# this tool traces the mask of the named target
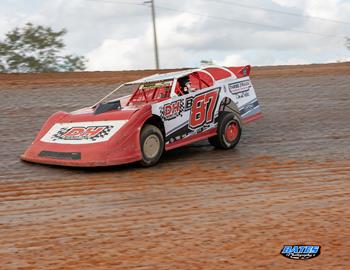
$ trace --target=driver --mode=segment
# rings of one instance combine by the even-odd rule
[[[183,93],[184,95],[189,93],[193,91],[193,90],[191,86],[191,82],[189,76],[184,76],[186,77],[183,77],[178,80],[180,88],[180,89]]]

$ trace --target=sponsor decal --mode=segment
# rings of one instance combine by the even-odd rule
[[[241,116],[243,117],[248,113],[254,110],[254,109],[258,109],[259,108],[259,104],[257,100],[258,99],[255,99],[253,100],[241,107],[239,109]]]
[[[163,105],[160,109],[160,114],[161,118],[165,121],[168,121],[173,119],[179,116],[182,116],[182,112],[184,111],[184,100],[182,99],[180,99],[173,102]]]
[[[103,137],[107,135],[110,131],[112,127],[113,126],[92,126],[88,127],[79,127],[65,128],[61,128],[57,133],[52,136],[52,141],[59,140],[87,140],[96,141],[99,137]]]
[[[185,111],[187,111],[191,109],[192,107],[194,97],[192,96],[190,97],[188,97],[185,102]]]
[[[321,247],[322,246],[316,245],[285,245],[280,252],[281,255],[287,258],[297,260],[304,260],[314,258],[320,255]]]
[[[250,95],[250,93],[248,89],[247,91],[243,91],[238,93],[232,94],[234,95],[236,99],[240,99],[242,98],[249,97]]]
[[[181,133],[177,132],[176,133],[166,137],[166,144],[176,142],[176,141],[184,139],[188,137],[189,136],[196,134],[196,133],[192,132],[194,131],[187,130],[186,132],[179,134]],[[177,134],[179,135],[176,135]]]
[[[127,120],[115,120],[113,121],[100,121],[90,122],[68,123],[56,123],[41,139],[41,141],[46,142],[52,143],[71,144],[84,144],[101,142],[109,140],[124,124]]]
[[[166,81],[164,82],[157,82],[153,83],[155,82],[147,83],[143,84],[141,88],[146,90],[151,89],[163,87],[171,87],[173,82],[171,81]]]
[[[187,134],[182,134],[181,136],[173,137],[171,137],[167,142],[166,140],[166,144],[172,143],[180,140],[184,139],[190,135],[186,133]]]
[[[228,87],[231,94],[235,94],[240,92],[249,91],[252,86],[250,80],[246,80],[242,81],[229,84]]]

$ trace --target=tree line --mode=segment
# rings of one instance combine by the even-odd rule
[[[74,71],[85,70],[87,61],[86,57],[69,54],[64,55],[62,52],[65,47],[63,37],[67,32],[66,28],[55,32],[51,27],[46,27],[39,25],[34,25],[31,23],[27,23],[24,27],[20,28],[17,27],[5,34],[4,40],[0,41],[0,72],[8,73],[13,72],[25,73],[30,72],[55,72]]]

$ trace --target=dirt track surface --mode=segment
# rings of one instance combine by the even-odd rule
[[[43,123],[51,113],[61,109],[69,111],[91,104],[114,87],[122,79],[108,79],[112,73],[55,74],[39,75],[0,75],[1,123],[0,228],[0,269],[297,269],[350,269],[350,229],[350,64],[269,68],[257,68],[252,80],[262,106],[264,118],[246,126],[239,146],[233,151],[216,151],[205,141],[168,152],[158,166],[148,169],[141,169],[134,165],[87,170],[44,166],[20,162],[19,156],[30,143]],[[307,261],[293,261],[279,255],[282,246],[288,244],[318,244],[322,246],[320,257]],[[139,74],[130,71],[127,79],[136,79]]]

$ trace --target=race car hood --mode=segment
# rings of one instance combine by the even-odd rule
[[[113,110],[102,113],[96,113],[96,109],[95,108],[87,107],[70,113],[66,113],[65,117],[59,120],[62,122],[74,122],[91,121],[114,120],[127,120],[140,108],[134,107],[128,107],[118,110]]]
[[[41,140],[42,142],[53,143],[72,144],[100,142],[105,141],[122,127],[132,116],[139,108],[130,108],[110,111],[102,113],[96,114],[95,109],[90,107],[88,108],[84,108],[70,113],[62,112],[58,112],[54,114],[48,119],[39,133],[36,140]],[[81,140],[76,140],[80,136],[85,138]]]

